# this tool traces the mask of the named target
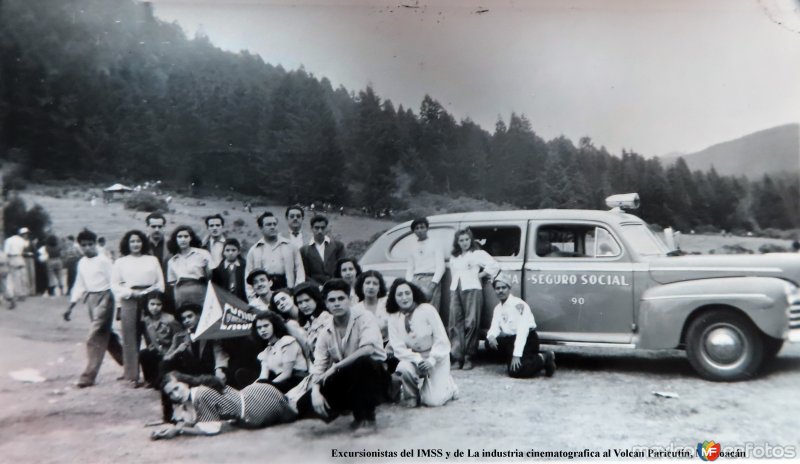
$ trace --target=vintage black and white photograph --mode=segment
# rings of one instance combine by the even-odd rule
[[[535,462],[794,460],[800,458],[800,91],[800,0],[0,0],[0,161],[2,197],[0,280],[0,461],[12,463],[182,463]]]

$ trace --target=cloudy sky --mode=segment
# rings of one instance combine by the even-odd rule
[[[800,0],[372,0],[154,0],[155,12],[160,19],[178,22],[190,36],[201,30],[219,47],[233,51],[247,50],[288,69],[304,66],[307,71],[355,91],[371,84],[379,95],[417,111],[426,92],[441,102],[457,119],[470,118],[491,131],[498,116],[506,120],[512,111],[528,116],[536,132],[547,139],[563,134],[575,140],[585,135],[617,154],[625,147],[646,155],[662,155],[675,151],[690,152],[755,131],[782,124],[800,122]]]

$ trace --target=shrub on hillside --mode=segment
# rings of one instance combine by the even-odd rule
[[[14,196],[6,205],[3,212],[4,226],[4,230],[5,238],[14,235],[22,227],[28,227],[31,231],[31,237],[35,238],[44,239],[45,235],[51,224],[51,220],[49,214],[43,207],[37,204],[28,210],[25,203],[19,196]]]
[[[126,209],[143,212],[168,212],[168,206],[166,201],[151,193],[145,192],[138,192],[132,194],[126,198],[124,204]]]

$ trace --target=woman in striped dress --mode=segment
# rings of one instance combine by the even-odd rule
[[[239,390],[224,385],[216,377],[210,376],[194,377],[172,371],[165,375],[162,390],[168,396],[175,406],[173,416],[175,424],[151,433],[151,439],[168,439],[180,435],[215,435],[223,432],[223,422],[242,428],[261,428],[294,420],[297,415],[290,406],[284,395],[274,386],[264,383],[256,383]]]

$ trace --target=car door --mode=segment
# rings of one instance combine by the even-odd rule
[[[624,249],[621,242],[607,225],[601,223],[576,221],[552,221],[532,220],[529,225],[528,256],[525,266],[524,296],[533,311],[542,340],[613,343],[631,343],[634,306],[633,297],[633,267],[630,255]]]
[[[475,238],[481,245],[482,249],[491,255],[498,263],[502,271],[510,275],[512,280],[512,293],[520,296],[525,251],[527,220],[502,220],[482,221],[478,220],[460,223],[461,228],[469,227]],[[484,279],[483,286],[484,303],[481,313],[481,334],[485,333],[491,324],[493,310],[498,301],[490,279]]]

